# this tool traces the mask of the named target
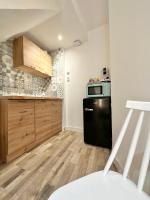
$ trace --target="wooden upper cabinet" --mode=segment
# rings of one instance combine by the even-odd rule
[[[30,40],[24,36],[20,36],[20,37],[15,39],[14,42],[13,54],[14,56],[14,64],[15,68],[36,75],[44,77],[52,76],[52,61],[51,57],[47,52],[43,50]]]

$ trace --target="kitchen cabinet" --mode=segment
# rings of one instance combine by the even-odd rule
[[[37,100],[35,103],[35,127],[36,137],[36,141],[40,141],[40,142],[53,135],[52,131],[51,130],[51,118],[55,117],[55,114],[53,117],[53,114],[51,112],[51,104],[50,101],[46,100],[46,101],[41,100]],[[51,113],[51,115],[49,114]]]
[[[7,114],[8,114],[7,134],[8,140],[7,158],[9,161],[9,155],[11,160],[12,157],[13,159],[13,155],[19,154],[26,151],[26,146],[27,146],[32,143],[35,139],[34,124],[34,101],[22,100],[23,101],[15,100],[8,100]]]
[[[56,134],[62,130],[62,99],[41,99],[32,97],[27,99],[16,99],[13,97],[8,97],[4,100],[1,96],[0,103],[0,162],[8,162],[14,159],[38,145],[42,142]]]
[[[56,101],[52,101],[50,102],[51,104],[51,112],[52,116],[53,116],[55,117],[51,117],[51,130],[53,134],[56,132],[57,132],[61,131],[62,127],[62,114],[61,110],[62,106],[62,102],[61,101],[58,105]]]
[[[13,47],[13,55],[14,65],[16,69],[20,70],[40,76],[45,77],[53,76],[52,75],[52,60],[50,55],[45,51],[41,49],[41,48],[26,37],[24,36],[20,36],[14,40]]]
[[[36,141],[39,142],[40,142],[52,136],[56,133],[62,130],[62,102],[60,101],[52,101],[44,100],[46,101],[41,100],[37,100],[35,103],[35,123]]]

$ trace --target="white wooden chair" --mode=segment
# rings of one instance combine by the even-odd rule
[[[149,131],[147,142],[145,149],[140,171],[139,174],[138,184],[136,185],[131,181],[127,177],[133,158],[137,144],[140,133],[143,120],[144,116],[144,111],[150,111],[150,102],[131,101],[127,101],[126,108],[130,109],[120,133],[115,145],[105,167],[103,171],[96,172],[72,182],[60,188],[53,193],[49,199],[50,200],[150,200],[150,198],[147,194],[143,192],[143,187],[146,175],[148,168],[150,157],[150,133]],[[125,165],[124,169],[123,174],[118,173],[113,171],[109,171],[110,168],[113,162],[124,137],[131,117],[134,110],[138,110],[141,111],[138,120],[133,136],[129,150],[128,156]]]

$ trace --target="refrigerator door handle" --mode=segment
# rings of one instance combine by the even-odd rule
[[[83,109],[86,111],[93,112],[93,109],[87,108]]]

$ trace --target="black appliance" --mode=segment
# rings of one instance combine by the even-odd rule
[[[112,134],[111,115],[111,97],[102,97],[98,98],[87,98],[83,99],[83,103],[84,121],[84,141],[85,143],[111,149],[112,145]]]

